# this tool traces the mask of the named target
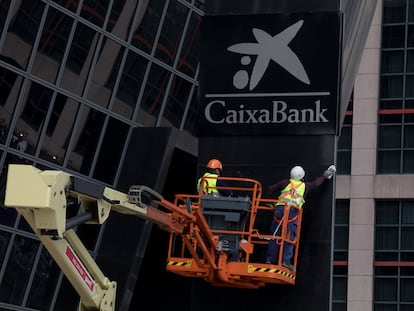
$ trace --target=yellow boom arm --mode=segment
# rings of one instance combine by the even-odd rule
[[[121,213],[134,215],[143,218],[148,218],[172,231],[180,232],[179,222],[169,219],[169,215],[156,210],[143,202],[145,192],[148,198],[154,197],[158,200],[162,200],[161,196],[151,189],[144,186],[134,186],[132,194],[127,194],[84,180],[77,178],[61,171],[42,171],[30,165],[11,164],[8,171],[5,200],[5,205],[16,209],[25,219],[39,238],[73,286],[81,298],[79,307],[80,311],[96,310],[111,311],[115,309],[116,282],[108,280],[97,265],[72,228],[81,223],[91,223],[102,224],[108,217],[111,209]],[[82,210],[80,215],[70,219],[65,218],[69,198],[80,203]]]

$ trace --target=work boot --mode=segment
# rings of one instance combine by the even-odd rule
[[[287,268],[293,271],[297,270],[296,269],[295,266],[294,266],[289,262],[287,260],[283,260],[282,262],[282,266]]]

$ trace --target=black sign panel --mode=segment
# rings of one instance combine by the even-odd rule
[[[339,97],[341,34],[341,16],[339,12],[325,12],[323,13],[208,16],[204,16],[201,31],[201,54],[200,91],[198,119],[198,136],[247,135],[276,135],[335,134],[337,128]]]

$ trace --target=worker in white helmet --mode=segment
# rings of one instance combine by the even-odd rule
[[[268,195],[273,196],[277,193],[279,202],[276,203],[273,220],[271,227],[271,232],[275,235],[280,236],[281,232],[281,228],[279,224],[283,216],[285,204],[290,205],[289,218],[287,227],[291,234],[290,239],[294,241],[297,230],[297,217],[299,209],[301,209],[305,201],[306,194],[314,190],[323,184],[323,182],[332,178],[336,174],[336,169],[334,165],[330,165],[323,173],[323,174],[311,182],[304,182],[305,170],[300,166],[296,166],[291,169],[290,174],[290,178],[279,181],[279,182],[268,187]],[[285,243],[283,248],[282,261],[283,266],[291,270],[295,270],[295,267],[292,265],[291,260],[293,256],[293,245],[289,243]],[[279,246],[275,238],[269,241],[266,254],[266,263],[271,264],[276,262]]]

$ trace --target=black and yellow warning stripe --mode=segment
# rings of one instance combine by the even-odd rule
[[[295,279],[295,275],[293,274],[277,268],[269,268],[257,267],[253,265],[248,265],[248,272],[251,273],[273,273],[287,277],[293,279]]]
[[[168,261],[167,266],[171,266],[184,267],[191,267],[192,265],[192,260],[189,260],[185,261]]]

